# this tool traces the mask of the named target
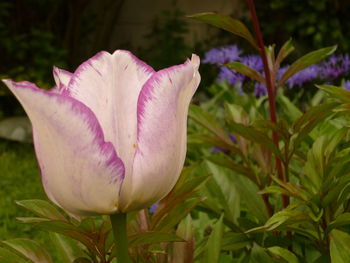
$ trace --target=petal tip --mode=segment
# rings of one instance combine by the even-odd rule
[[[191,58],[191,62],[195,67],[197,70],[200,64],[200,59],[198,55],[194,54],[192,54]]]
[[[7,85],[12,84],[13,80],[12,82],[12,79],[1,79],[2,82]]]

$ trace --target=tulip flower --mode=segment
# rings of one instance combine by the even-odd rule
[[[118,50],[113,53],[101,52],[85,62],[73,73],[55,67],[53,72],[56,85],[51,91],[44,90],[29,82],[16,82],[9,80],[3,80],[23,106],[32,123],[35,149],[41,173],[43,186],[49,199],[73,215],[90,215],[123,213],[147,207],[158,201],[170,192],[177,181],[184,163],[186,152],[186,128],[189,103],[200,81],[198,56],[194,55],[183,64],[170,67],[156,72],[149,66],[127,51]]]

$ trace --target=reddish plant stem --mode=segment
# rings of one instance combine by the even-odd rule
[[[265,84],[268,92],[268,96],[270,115],[271,121],[277,125],[277,116],[275,95],[275,91],[276,91],[274,82],[272,83],[271,73],[268,65],[268,61],[265,49],[265,47],[260,27],[259,21],[257,16],[255,7],[254,0],[246,0],[250,11],[255,33],[257,38],[258,44],[260,50],[260,54],[263,61],[264,70],[265,74]],[[279,179],[284,182],[285,180],[283,173],[281,160],[276,155],[276,167]],[[279,141],[277,133],[273,130],[272,135],[274,144],[279,148]],[[289,197],[285,195],[282,195],[282,199],[283,207],[287,207],[289,203]]]

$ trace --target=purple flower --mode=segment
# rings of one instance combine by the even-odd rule
[[[350,91],[350,81],[348,80],[347,79],[344,83],[344,88],[349,91]]]
[[[222,81],[226,81],[228,82],[230,86],[235,86],[236,84],[240,84],[245,80],[245,76],[241,74],[234,70],[232,70],[226,67],[220,67],[220,71],[218,77],[219,80]]]
[[[257,55],[247,55],[249,56],[242,57],[240,60],[241,63],[246,65],[261,73],[263,70],[263,63],[261,57]]]
[[[226,149],[219,147],[215,146],[213,147],[212,147],[211,151],[214,153],[221,152],[225,153],[229,153],[230,151],[227,149]],[[232,142],[237,143],[237,139],[234,135],[230,134],[229,133],[229,138],[230,138]]]
[[[230,134],[229,133],[229,138],[230,138],[232,142],[237,143],[237,139],[234,135]]]
[[[260,97],[265,96],[268,94],[267,89],[265,85],[259,82],[256,82],[255,85],[254,94],[256,97]]]
[[[205,53],[205,57],[202,63],[212,64],[221,65],[225,64],[229,62],[236,61],[238,60],[240,55],[242,52],[238,48],[236,45],[230,45],[228,46],[221,47],[217,48],[214,48]]]
[[[321,70],[321,67],[318,65],[312,65],[298,72],[290,78],[286,82],[290,89],[297,86],[300,87],[306,83],[313,81],[318,78]]]
[[[320,78],[323,80],[335,79],[346,73],[350,70],[350,60],[348,55],[331,55],[328,60],[324,61],[321,65]]]
[[[159,202],[158,202],[154,204],[149,208],[149,210],[150,214],[154,214],[156,211],[159,205]]]
[[[234,70],[229,69],[226,67],[220,67],[220,71],[218,77],[219,81],[226,81],[230,84],[228,85],[234,86],[238,84],[242,84],[247,78],[246,76]],[[260,73],[263,69],[263,65],[262,61],[260,57],[256,55],[250,55],[238,59],[241,63],[246,65],[254,69]]]
[[[110,214],[141,209],[155,203],[169,193],[178,179],[184,163],[186,152],[186,126],[189,103],[200,81],[199,70],[199,58],[195,55],[183,64],[164,69],[157,72],[127,51],[118,50],[113,53],[101,52],[79,66],[74,74],[54,67],[55,88],[49,91],[40,89],[30,82],[16,82],[9,80],[3,80],[22,104],[30,119],[33,127],[35,149],[41,172],[43,185],[46,193],[52,201],[70,213],[77,215],[87,215]]]

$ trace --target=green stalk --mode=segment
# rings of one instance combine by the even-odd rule
[[[119,214],[114,214],[110,216],[115,242],[118,263],[132,263],[132,262],[128,254],[128,250],[127,231],[127,214],[125,213],[117,213]]]

